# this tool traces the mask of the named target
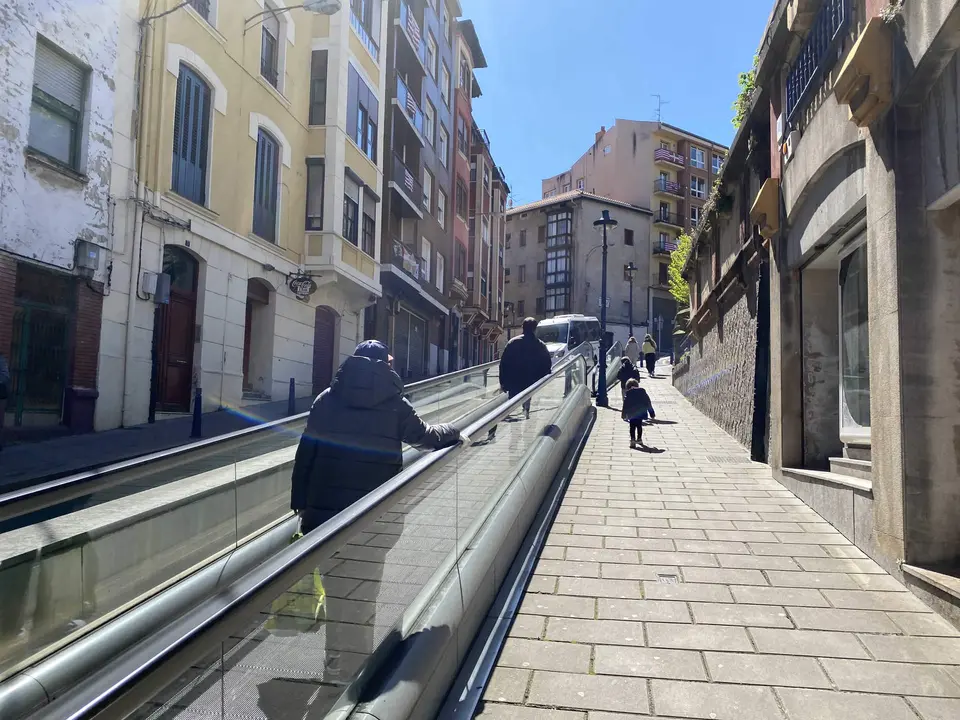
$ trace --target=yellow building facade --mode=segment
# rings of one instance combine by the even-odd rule
[[[297,396],[307,396],[326,385],[339,363],[363,336],[363,310],[380,296],[379,265],[385,67],[380,50],[387,23],[380,2],[320,2],[288,9],[281,0],[125,0],[121,31],[112,191],[116,224],[109,296],[105,297],[97,429],[136,424],[158,414],[189,412],[200,388],[204,410],[285,400],[292,380]]]

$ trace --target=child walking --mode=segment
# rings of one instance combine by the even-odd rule
[[[642,421],[648,417],[655,418],[655,412],[648,394],[639,384],[637,379],[631,378],[626,383],[622,414],[622,419],[630,425],[630,448],[635,449],[638,445],[643,447],[642,434]]]

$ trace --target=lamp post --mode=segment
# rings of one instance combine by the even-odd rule
[[[615,219],[611,218],[608,210],[603,210],[600,218],[593,223],[595,227],[602,228],[602,261],[601,312],[600,375],[598,384],[597,407],[608,407],[606,372],[607,312],[607,262],[608,258],[607,229],[617,227],[618,223]]]
[[[623,268],[629,280],[629,298],[628,321],[628,337],[633,337],[633,284],[635,273],[639,270],[632,260]]]

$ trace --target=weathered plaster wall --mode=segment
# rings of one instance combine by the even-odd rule
[[[108,247],[111,237],[110,181],[115,98],[114,77],[116,67],[119,0],[19,0],[0,3],[0,249],[66,269],[74,267],[74,244],[78,237]],[[31,109],[35,51],[38,34],[90,68],[83,120],[80,172],[77,176],[65,174],[26,153]],[[107,262],[101,259],[100,280]]]

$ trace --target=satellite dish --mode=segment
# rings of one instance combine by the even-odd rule
[[[341,0],[306,0],[303,4],[303,8],[309,12],[327,15],[332,15],[338,12],[342,6]]]

